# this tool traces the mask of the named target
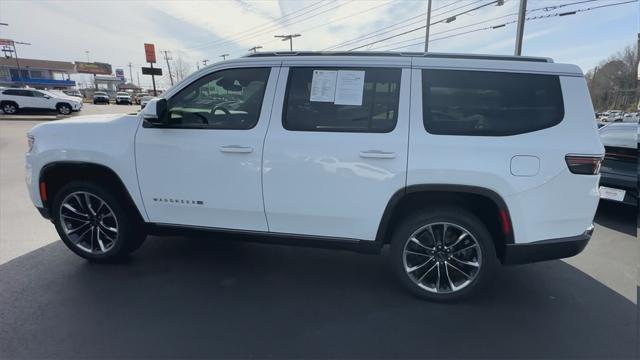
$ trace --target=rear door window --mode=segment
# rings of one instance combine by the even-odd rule
[[[427,69],[422,71],[423,99],[423,119],[425,128],[429,133],[443,135],[496,136],[515,135],[540,130],[554,126],[561,122],[564,116],[564,107],[559,77],[554,75],[456,70],[437,70]]]
[[[401,68],[357,68],[295,67],[290,69],[284,108],[283,125],[285,129],[297,131],[351,132],[382,133],[393,131],[397,123],[401,73]],[[352,74],[356,76],[364,74],[364,78],[361,82],[353,81],[356,86],[349,86],[349,95],[340,90],[341,78]],[[325,91],[320,95],[314,88],[314,72],[317,80],[323,77]],[[318,76],[321,71],[324,75]],[[351,102],[346,104],[341,102]]]

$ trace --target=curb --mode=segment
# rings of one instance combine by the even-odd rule
[[[3,120],[41,120],[39,121],[46,120],[55,120],[65,118],[67,117],[59,117],[56,115],[1,115],[0,113],[0,121]]]

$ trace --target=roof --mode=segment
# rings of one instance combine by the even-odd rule
[[[72,62],[54,61],[50,60],[32,59],[28,59],[18,58],[18,61],[21,68],[29,68],[44,69],[61,71],[70,72],[75,72],[75,66]],[[0,57],[0,66],[17,67],[17,63],[15,58],[10,58]]]
[[[407,52],[395,52],[367,51],[359,52],[355,51],[339,52],[324,52],[304,51],[302,52],[260,52],[246,55],[245,57],[262,57],[285,56],[368,56],[391,57],[413,57],[436,58],[467,59],[502,60],[518,61],[537,62],[553,62],[553,59],[541,57],[519,56],[497,55],[469,54],[441,53]]]

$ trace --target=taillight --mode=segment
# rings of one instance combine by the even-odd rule
[[[591,175],[595,175],[599,174],[601,163],[604,157],[593,155],[580,155],[570,154],[565,156],[566,163],[570,171],[575,174]]]

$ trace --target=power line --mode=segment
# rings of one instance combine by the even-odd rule
[[[244,35],[238,38],[234,39],[225,40],[221,43],[217,44],[210,44],[197,47],[199,49],[212,46],[219,47],[227,44],[244,40],[250,40],[254,39],[258,36],[265,35],[285,25],[289,26],[290,25],[311,19],[316,17],[327,12],[334,10],[347,4],[346,2],[337,5],[328,9],[324,9],[321,12],[313,14],[306,18],[300,19],[292,23],[290,21],[298,17],[302,16],[319,9],[322,7],[335,3],[336,1],[326,3],[321,6],[288,19],[281,23],[276,24],[272,24],[270,27]],[[192,49],[197,49],[195,48],[189,48]]]
[[[636,3],[640,0],[631,0],[612,4],[608,4],[587,8],[578,9],[566,12],[535,16],[526,18],[526,21],[530,21],[564,16],[577,14],[580,13],[608,7],[622,5],[632,3]],[[512,20],[504,23],[486,27],[471,30],[460,33],[454,34],[433,39],[429,41],[436,41],[450,38],[464,35],[476,32],[501,28],[516,23],[516,20]],[[419,42],[394,48],[387,49],[384,51],[391,51],[424,44],[424,41]]]
[[[384,41],[400,36],[419,30],[423,29],[427,26],[425,25],[418,27],[398,34],[390,36],[386,38],[371,42],[348,50],[348,51],[352,51],[356,50]],[[498,2],[498,0],[495,0],[490,2],[466,11],[457,14],[441,20],[435,22],[431,24],[431,26],[440,23],[447,21],[447,20],[467,13],[487,6],[494,4]]]
[[[341,43],[324,49],[322,50],[332,50],[345,45],[350,45],[369,39],[377,37],[383,34],[388,33],[420,23],[424,23],[424,18],[427,14],[421,14],[377,30],[370,33]],[[494,1],[494,2],[486,4],[446,18],[442,18],[441,20],[431,24],[432,25],[445,21],[450,18],[458,16],[498,2],[499,1]],[[438,14],[432,14],[432,16],[438,16],[438,17],[456,10],[476,4],[484,0],[475,0],[477,1],[448,10]],[[398,27],[397,26],[398,25],[418,18],[422,19]],[[426,24],[422,27],[414,29],[414,31],[425,28]],[[456,3],[454,3],[447,5],[449,6]],[[443,7],[437,8],[439,9],[445,8]],[[395,27],[397,29],[389,29]],[[438,9],[436,9],[431,12],[434,12]],[[400,34],[399,36],[404,34]]]
[[[353,17],[355,15],[361,15],[372,11],[383,6],[385,6],[392,2],[394,0],[391,0],[386,2],[355,14],[350,14],[324,23],[313,27],[304,29],[296,32],[306,33],[312,30],[314,30],[318,28],[324,27],[332,23],[349,18]],[[264,45],[269,44],[274,42],[278,40],[273,40],[266,42]]]
[[[319,8],[329,4],[323,0],[321,0],[309,5],[301,8],[290,13],[286,14],[281,17],[269,22],[265,22],[261,24],[242,31],[237,32],[225,37],[228,38],[247,35],[247,33],[252,33],[256,31],[261,31],[259,29],[272,26],[274,22],[276,23],[282,21],[288,17],[320,4],[323,4],[317,8]],[[223,39],[219,39],[212,42],[206,42],[202,44],[196,45],[192,45],[186,47],[188,48],[197,48],[201,46],[213,46],[228,40]]]

